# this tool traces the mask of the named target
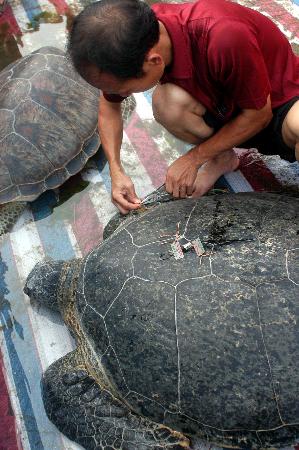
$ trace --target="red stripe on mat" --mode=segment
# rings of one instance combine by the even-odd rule
[[[240,162],[239,169],[252,187],[256,191],[281,191],[282,187],[280,183],[274,175],[269,169],[266,165],[262,159],[257,158],[256,153],[254,153],[250,151],[245,152],[240,155]]]
[[[74,205],[74,219],[72,225],[73,230],[77,241],[81,251],[84,256],[90,251],[98,244],[102,241],[103,233],[103,225],[99,220],[94,207],[92,203],[88,194],[84,194],[78,203],[79,204]]]
[[[5,371],[1,351],[0,354],[0,450],[20,450],[21,446],[19,440],[17,436],[16,423],[12,408],[11,407],[9,395],[4,375]]]
[[[160,151],[155,143],[149,135],[136,112],[132,116],[132,117],[125,131],[136,151],[140,160],[144,166],[154,186],[157,187],[161,185],[165,181],[165,177],[168,166]]]

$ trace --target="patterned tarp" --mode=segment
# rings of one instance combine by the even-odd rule
[[[68,181],[61,189],[44,193],[40,198],[27,207],[12,231],[0,239],[0,317],[1,321],[0,388],[0,450],[32,449],[60,450],[81,448],[64,437],[50,422],[45,415],[40,392],[40,380],[42,372],[54,361],[74,348],[74,342],[58,314],[52,313],[41,307],[32,307],[22,290],[27,275],[38,261],[46,259],[69,259],[85,255],[102,240],[104,226],[116,211],[110,200],[110,187],[109,171],[102,154],[100,153],[90,161],[82,172]],[[186,145],[173,137],[159,126],[153,119],[151,105],[151,92],[136,95],[137,107],[125,131],[122,153],[124,167],[133,180],[141,198],[163,183],[167,166],[187,149]],[[54,45],[63,47],[68,20],[83,5],[75,4],[69,5],[62,0],[57,0],[41,4],[32,0],[23,0],[8,6],[5,13],[9,26],[5,41],[11,44],[11,54],[4,45],[0,49],[6,57],[6,63],[43,45]],[[250,151],[238,150],[241,160],[240,169],[220,179],[220,184],[235,192],[292,189],[299,189],[299,163],[290,164],[275,157],[262,158],[255,150]],[[299,8],[289,0],[250,0],[243,3],[259,10],[273,19],[286,34],[296,49],[298,42],[298,26]],[[51,12],[54,24],[44,23],[37,17],[44,11]],[[208,443],[202,442],[201,449],[212,448]],[[0,27],[5,21],[0,15]]]

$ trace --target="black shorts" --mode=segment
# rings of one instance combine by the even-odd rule
[[[284,104],[273,110],[273,118],[268,126],[256,135],[244,143],[240,144],[240,147],[249,148],[257,148],[262,154],[271,155],[275,154],[290,162],[296,161],[295,154],[295,149],[290,148],[284,143],[282,135],[282,124],[288,112],[295,103],[299,100],[299,96],[296,96]]]
[[[238,144],[242,148],[257,148],[260,153],[267,155],[278,155],[282,158],[290,162],[296,161],[295,154],[295,149],[289,148],[284,142],[282,136],[282,124],[288,112],[295,103],[299,100],[299,96],[296,96],[284,104],[273,110],[273,118],[267,127],[244,143]],[[215,131],[220,129],[223,125],[216,119],[214,119],[210,113],[206,113],[203,117],[207,124],[215,129]]]

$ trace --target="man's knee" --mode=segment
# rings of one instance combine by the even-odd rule
[[[156,121],[162,125],[172,133],[178,137],[189,142],[194,143],[198,141],[198,139],[207,139],[214,131],[206,125],[202,117],[206,111],[206,108],[202,105],[187,92],[178,86],[171,83],[162,84],[157,86],[153,94],[153,113]]]
[[[291,148],[295,148],[296,158],[298,161],[299,157],[298,151],[299,149],[299,100],[297,100],[288,112],[283,122],[282,129],[282,136],[284,141],[287,146]]]
[[[179,119],[183,106],[177,94],[178,87],[170,83],[165,84],[157,86],[153,94],[153,113],[156,121],[164,126],[171,125],[175,124]]]

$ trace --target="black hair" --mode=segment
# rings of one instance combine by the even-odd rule
[[[138,0],[101,0],[88,6],[74,19],[73,26],[68,39],[68,51],[75,69],[84,77],[87,67],[91,64],[95,65],[100,71],[111,74],[121,79],[135,78],[142,76],[142,68],[146,54],[159,40],[159,24],[154,12],[145,2]]]

